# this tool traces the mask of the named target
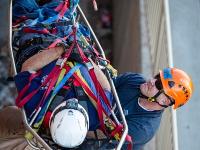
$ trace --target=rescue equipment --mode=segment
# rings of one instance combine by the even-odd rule
[[[28,84],[20,91],[16,100],[16,104],[21,108],[25,110],[25,120],[28,120],[28,124],[35,130],[33,132],[29,126],[28,129],[37,137],[46,148],[49,149],[47,145],[41,140],[35,132],[38,132],[42,125],[46,114],[48,113],[49,108],[55,97],[63,87],[63,86],[68,84],[68,80],[72,78],[80,85],[96,109],[97,111],[100,123],[100,128],[108,138],[115,138],[119,143],[117,149],[120,149],[125,139],[131,143],[131,139],[127,134],[127,126],[111,77],[116,75],[116,70],[114,70],[106,59],[102,49],[97,39],[78,4],[79,0],[53,0],[49,1],[21,0],[13,0],[13,49],[17,54],[15,60],[18,72],[20,71],[22,63],[42,49],[46,50],[53,47],[60,46],[64,47],[65,51],[61,58],[56,61],[45,79],[34,89],[32,89],[30,93],[30,88],[35,79],[42,74],[42,70],[38,71],[37,73],[30,76]],[[112,105],[109,100],[97,79],[96,75],[94,73],[94,69],[88,58],[89,56],[94,62],[99,64],[104,67],[112,87],[117,105],[119,108],[124,125],[121,124],[116,117],[112,109]],[[98,90],[98,96],[95,95],[79,71],[79,70],[82,65],[86,67],[96,90]],[[88,28],[79,22],[78,21],[78,13],[77,8],[83,17],[88,27]],[[32,104],[34,96],[42,89],[46,89],[41,93],[41,97],[35,101],[33,106]],[[95,45],[92,39],[91,33],[100,50],[101,54],[97,52]],[[29,141],[32,137],[29,131],[26,136]],[[94,6],[96,7],[95,1],[93,0]],[[30,105],[33,109],[28,109]],[[53,141],[57,141],[55,137]]]

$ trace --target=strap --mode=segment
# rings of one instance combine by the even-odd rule
[[[105,127],[104,121],[105,119],[103,118],[109,118],[109,116],[104,108],[103,108],[99,98],[97,98],[86,83],[81,75],[77,72],[73,74],[73,75],[78,82],[80,83],[83,88],[85,92],[88,96],[90,99],[92,103],[95,107],[98,113],[98,115],[100,123],[100,127],[105,134],[108,135],[108,134]],[[112,125],[115,129],[116,126],[115,123],[111,120],[110,119]],[[71,67],[74,64],[70,64]],[[113,135],[115,134],[114,132]]]
[[[18,95],[16,99],[16,104],[17,106],[23,97],[26,91],[27,91],[31,84],[32,80],[41,74],[41,71],[38,72],[34,74],[31,74],[30,78],[29,76],[29,81],[27,85],[18,93]]]
[[[95,84],[96,89],[98,89],[104,101],[110,110],[111,110],[111,106],[109,101],[102,87],[98,81],[94,72],[94,68],[93,68],[89,70],[89,72],[93,81]],[[112,121],[113,120],[109,120],[113,122],[110,123],[114,126],[114,128],[110,134],[111,137],[115,137],[116,140],[119,140],[121,136],[123,130],[123,126],[121,124],[117,124]],[[129,149],[132,150],[132,142],[131,137],[127,140],[130,140],[128,141],[129,143]]]
[[[73,75],[75,71],[81,67],[83,65],[77,64],[76,66],[71,69],[66,66],[65,67],[66,70],[70,69],[70,71],[64,76],[62,80],[57,82],[57,85],[54,90],[51,96],[51,97],[45,104],[42,108],[41,112],[40,113],[36,119],[34,126],[35,128],[39,128],[42,123],[44,119],[44,117],[52,101],[58,92],[64,85],[69,78]]]
[[[114,77],[117,77],[118,72],[117,71],[112,65],[108,63],[108,65],[106,67],[112,74]]]
[[[28,89],[30,86],[32,79],[36,77],[37,76],[39,75],[37,73],[36,76],[31,76],[31,80],[29,80],[29,82],[27,86],[25,86],[25,87],[19,94],[16,100],[16,102],[17,106],[21,108],[36,94],[42,86],[46,85],[53,77],[58,75],[60,73],[57,71],[61,71],[61,68],[60,67],[56,65],[48,76],[40,87],[27,95],[27,96],[23,98],[23,97],[25,93]],[[65,52],[64,56],[63,63],[67,60],[71,53],[74,47],[75,43],[76,42],[73,42],[69,49]],[[49,90],[48,93],[46,94],[49,94]],[[53,81],[54,83],[56,82],[54,81]],[[62,68],[62,63],[61,66]]]
[[[22,107],[37,93],[42,86],[46,85],[49,81],[50,80],[54,77],[56,77],[59,73],[58,71],[62,70],[57,66],[55,66],[51,72],[40,87],[32,92],[22,99],[23,96],[30,86],[32,79],[33,79],[31,75],[31,80],[29,80],[29,82],[27,86],[25,86],[25,87],[19,94],[16,100],[16,102],[17,106],[21,108]],[[66,53],[65,51],[63,63],[64,62],[67,60],[71,53],[74,47],[75,43],[74,41]],[[43,99],[45,99],[49,93],[51,89],[49,89],[45,95]],[[53,86],[53,83],[57,82],[54,79],[53,82],[51,85]],[[75,33],[73,31],[73,33],[75,37]],[[32,31],[32,29],[29,30]],[[39,75],[37,74],[36,74],[37,76]],[[62,68],[62,63],[61,66]]]
[[[25,27],[24,29],[23,27],[23,32],[28,33],[33,33],[46,34],[50,34],[50,31],[49,31],[45,28],[41,30],[38,30],[27,27]]]
[[[78,43],[78,41],[76,41],[76,45],[79,53],[81,57],[83,62],[85,63],[89,61],[87,57],[85,55],[83,51],[80,47]],[[75,38],[75,40],[76,40],[76,39]]]
[[[65,13],[68,9],[70,5],[69,0],[65,0],[64,2],[59,5],[62,5],[62,9],[58,10],[59,11],[60,11],[58,15],[59,19],[61,19],[64,15]],[[59,7],[58,5],[57,9]]]
[[[63,67],[59,74],[59,76],[57,76],[55,75],[52,80],[52,81],[49,85],[47,90],[45,92],[39,104],[36,109],[36,110],[40,108],[38,107],[41,107],[44,103],[46,99],[49,95],[50,93],[53,89],[55,87],[60,83],[64,76],[66,72],[66,69],[64,68]]]
[[[99,82],[96,77],[95,72],[94,74],[94,69],[93,67],[89,69],[89,73],[94,83],[96,89],[99,91],[100,95],[103,99],[109,110],[111,111],[111,106],[109,101],[106,95],[105,94],[105,93]],[[76,45],[78,49],[78,51],[84,63],[85,61],[86,65],[88,63],[90,63],[88,59],[83,52],[83,51],[80,47],[77,41],[76,41]],[[104,131],[105,129],[104,123],[102,118],[102,121],[99,117],[100,121],[101,127]],[[98,105],[102,105],[100,101],[98,99],[97,103]],[[99,111],[98,107],[97,110],[98,111]],[[76,36],[75,39],[76,40]],[[106,113],[105,111],[104,113]]]
[[[106,113],[104,109],[102,107],[99,99],[96,98],[98,97],[96,97],[88,86],[88,85],[83,82],[81,78],[78,78],[80,77],[76,74],[78,73],[74,73],[73,75],[75,78],[81,85],[88,96],[92,101],[92,102],[94,105],[98,113],[98,116],[100,121],[100,125],[103,131],[106,133],[103,121],[103,115],[102,111],[104,111],[104,115]]]
[[[58,76],[59,78],[58,74],[61,74],[61,70],[59,69],[57,72],[57,74],[52,75],[52,77],[49,83],[48,89],[47,89],[43,95],[43,96],[40,102],[39,106],[42,106],[45,101],[50,94],[56,84],[57,80],[58,82]]]
[[[67,41],[65,40],[69,38],[69,35],[70,37],[72,33],[67,36],[63,38],[59,38],[54,41],[54,42],[50,44],[48,48],[53,48],[57,46],[57,44],[64,42],[62,41]]]
[[[89,73],[95,85],[95,88],[98,89],[99,92],[101,97],[102,97],[105,103],[108,107],[111,112],[111,105],[103,89],[101,85],[97,79],[95,73],[94,72],[94,68],[93,68],[89,70]]]
[[[45,118],[44,114],[42,117],[41,115],[41,111],[44,111],[44,107],[43,105],[42,110],[40,110],[38,115],[37,116],[35,123],[33,125],[34,130],[37,132],[42,124]],[[56,85],[58,85],[58,83],[60,83],[66,71],[66,69],[64,68],[62,68],[61,72],[58,78]],[[25,137],[27,139],[32,139],[33,136],[32,135],[30,132],[26,132]],[[37,112],[38,109],[41,108],[41,102],[33,112],[32,115],[36,112]],[[49,113],[48,115],[50,115]]]
[[[25,86],[19,94],[16,101],[17,102],[19,103],[16,103],[18,107],[22,108],[37,92],[42,88],[40,87],[46,86],[44,85],[48,84],[55,75],[59,74],[60,68],[59,66],[55,66],[53,69],[42,84],[35,90],[28,94],[27,96],[23,97],[25,93],[28,89],[30,86],[32,80],[29,80],[29,82],[27,86]]]
[[[160,104],[157,100],[157,97],[162,93],[164,93],[165,94],[163,90],[158,91],[153,97],[148,97],[145,95],[141,93],[140,96],[142,98],[148,99],[146,100],[150,102],[155,102],[162,107],[167,108],[168,106],[169,105],[164,105]]]
[[[58,92],[64,85],[69,78],[73,75],[75,71],[79,69],[79,68],[83,66],[80,64],[75,65],[73,68],[70,69],[70,70],[65,76],[62,80],[56,87],[53,92],[53,95],[58,93]]]
[[[12,25],[13,23],[13,27],[18,27],[16,26],[28,19],[28,17],[26,16],[20,16],[17,20],[13,21]]]
[[[132,139],[130,135],[127,135],[125,139],[128,143],[129,143],[127,148],[128,150],[132,150],[133,148],[133,143]]]
[[[103,89],[98,81],[94,72],[94,68],[92,67],[93,68],[89,69],[89,73],[95,85],[95,87],[98,91],[99,89],[100,94],[102,97],[104,101],[108,107],[111,112],[111,106],[109,101],[106,95],[105,94],[104,90]],[[83,52],[83,51],[80,47],[78,43],[76,41],[76,45],[78,49],[80,55],[83,61],[83,62],[88,63],[90,63],[88,59]]]
[[[65,14],[66,12],[69,8],[71,4],[70,5],[69,0],[65,0],[57,6],[54,10],[60,13],[58,13],[58,14],[48,18],[48,19],[43,21],[42,24],[50,24],[55,21],[59,21]]]
[[[94,68],[93,67],[89,69],[89,73],[95,85],[95,87],[98,91],[99,89],[100,94],[102,97],[104,101],[110,110],[111,110],[111,106],[109,101],[106,95],[105,94],[104,90],[103,89],[98,81],[94,72]],[[90,63],[88,59],[83,52],[83,51],[80,47],[77,41],[76,40],[76,36],[73,38],[75,38],[77,49],[78,47],[78,51],[84,63]],[[77,28],[76,30],[76,27],[74,32],[76,32]]]

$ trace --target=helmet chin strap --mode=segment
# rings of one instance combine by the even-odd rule
[[[168,106],[169,105],[164,105],[160,104],[157,100],[157,97],[162,93],[164,92],[161,90],[157,92],[153,97],[149,97],[141,93],[139,97],[143,98],[150,102],[155,102],[162,107],[167,108]]]

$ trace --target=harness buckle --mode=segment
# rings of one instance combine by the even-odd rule
[[[85,63],[85,64],[88,69],[89,70],[94,68],[93,64],[90,62],[89,62]]]
[[[66,58],[62,59],[64,58],[60,58],[56,61],[56,65],[60,66],[60,68],[62,68],[67,59]]]
[[[150,96],[147,100],[150,102],[155,102],[155,98],[151,97]]]

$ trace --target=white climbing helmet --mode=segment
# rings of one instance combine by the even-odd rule
[[[89,118],[87,113],[85,109],[79,104],[78,105],[78,101],[75,97],[71,99],[66,100],[68,101],[63,102],[55,108],[55,109],[52,113],[49,123],[50,131],[53,141],[60,146],[67,148],[72,148],[80,145],[84,140],[86,136],[87,132],[89,128]]]

